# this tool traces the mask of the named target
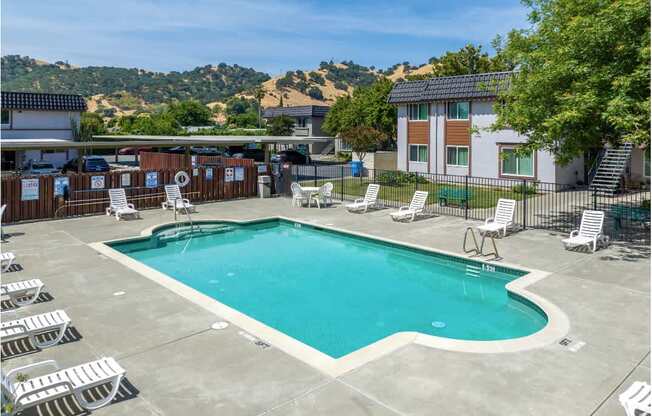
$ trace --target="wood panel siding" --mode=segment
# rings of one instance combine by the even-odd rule
[[[429,144],[429,121],[408,121],[407,136],[408,144]]]
[[[471,146],[471,132],[470,130],[471,124],[470,120],[446,120],[445,137],[445,141],[446,145],[456,145]]]

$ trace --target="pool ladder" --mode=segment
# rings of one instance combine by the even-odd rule
[[[191,214],[189,210],[184,203],[183,205],[182,203],[183,210],[188,220],[187,222],[190,224],[190,234],[192,235],[193,232],[195,228],[192,219]],[[181,225],[178,221],[177,216],[177,201],[181,200],[183,199],[179,198],[174,200],[174,219],[176,226],[177,230],[178,229],[182,226]]]
[[[499,254],[498,251],[493,234],[486,232],[482,235],[481,245],[478,245],[477,239],[473,227],[467,227],[464,236],[463,245],[463,249],[465,253],[476,253],[472,256],[487,256],[494,255],[494,257],[487,260],[495,260],[497,261],[502,259]],[[484,243],[487,236],[490,238],[493,246],[493,252],[487,253],[483,253]],[[469,249],[467,247],[467,238],[470,232],[471,236],[474,244],[474,246]]]

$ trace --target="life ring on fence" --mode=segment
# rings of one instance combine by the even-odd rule
[[[187,172],[183,171],[178,171],[175,175],[174,179],[176,184],[180,187],[184,187],[190,183],[190,177]]]

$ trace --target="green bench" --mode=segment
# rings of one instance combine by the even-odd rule
[[[443,188],[438,190],[437,196],[440,206],[446,206],[451,203],[455,203],[461,207],[469,207],[469,202],[473,197],[473,189],[455,188]]]
[[[635,207],[619,204],[611,207],[610,215],[614,220],[615,227],[618,229],[622,228],[623,222],[637,222],[643,225],[649,224],[650,220],[650,208]]]

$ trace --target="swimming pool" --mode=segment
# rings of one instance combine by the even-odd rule
[[[524,275],[524,271],[484,263],[279,219],[244,224],[226,223],[216,224],[213,232],[176,237],[171,229],[160,229],[150,237],[109,243],[112,248],[333,358],[339,358],[398,332],[412,332],[459,340],[490,341],[512,339],[531,335],[547,325],[547,316],[538,306],[504,289],[507,283]]]

